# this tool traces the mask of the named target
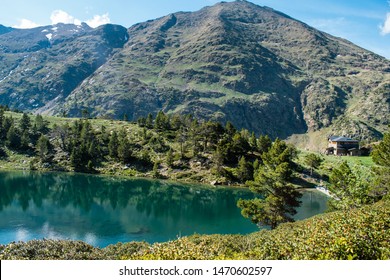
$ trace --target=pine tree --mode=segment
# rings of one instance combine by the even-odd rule
[[[390,198],[390,131],[384,134],[383,139],[381,143],[374,147],[374,149],[372,153],[372,157],[373,161],[378,165],[373,168],[373,170],[376,176],[376,179],[373,185],[374,185],[372,189],[372,193],[377,199],[386,198]]]
[[[92,126],[90,122],[91,121],[85,120],[81,123],[80,137],[80,141],[85,144],[88,145],[93,139],[94,141],[95,136],[93,132]]]
[[[102,152],[101,150],[102,148],[100,144],[97,144],[97,140],[93,139],[89,144],[88,151],[88,157],[90,162],[91,160],[94,166],[100,161],[100,160],[102,156]],[[88,169],[90,169],[89,167]]]
[[[46,136],[42,135],[41,135],[37,142],[36,147],[37,152],[41,162],[48,162],[51,160],[52,156],[52,148],[53,148],[49,140]]]
[[[173,165],[174,160],[173,156],[173,152],[172,148],[170,148],[167,153],[166,160],[167,165],[170,167],[174,166]]]
[[[23,131],[20,139],[20,149],[23,151],[27,151],[29,149],[29,145],[31,141],[30,136],[28,132],[28,131],[24,130],[26,131]]]
[[[193,120],[190,125],[188,133],[189,139],[191,139],[191,142],[193,157],[196,157],[198,154],[201,148],[199,143],[200,141],[200,137],[199,124],[197,120]]]
[[[310,167],[310,171],[311,175],[313,174],[313,170],[318,168],[320,166],[323,161],[323,159],[319,156],[315,154],[311,153],[307,155],[306,155],[304,159],[305,163]]]
[[[173,130],[177,131],[181,127],[183,123],[182,124],[182,119],[181,115],[177,114],[173,114],[175,115],[171,116],[170,121],[170,126]]]
[[[168,129],[169,129],[169,120],[167,116],[161,111],[159,111],[156,117],[155,121],[154,128],[159,130],[164,131]]]
[[[332,172],[330,176],[330,184],[329,190],[332,194],[332,196],[328,203],[330,210],[349,210],[354,208],[358,208],[366,204],[369,204],[373,202],[373,199],[370,194],[370,187],[371,183],[368,179],[363,177],[365,173],[361,170],[353,171],[346,161],[343,161],[339,167],[333,168]]]
[[[203,142],[203,151],[207,152],[209,150],[213,150],[218,143],[219,139],[220,139],[224,132],[224,129],[220,123],[219,123],[208,121],[209,122],[202,123],[202,124],[199,130],[199,135],[201,139]]]
[[[140,117],[137,121],[138,126],[141,127],[145,127],[146,125],[146,118],[144,117]]]
[[[149,113],[145,121],[145,126],[148,128],[153,128],[153,117],[151,113]]]
[[[101,147],[102,153],[103,154],[105,155],[108,154],[108,145],[110,137],[111,136],[107,133],[106,128],[103,124],[101,127],[100,134],[97,138],[99,144],[97,144]]]
[[[223,153],[221,151],[219,147],[217,147],[217,148],[213,154],[212,158],[214,165],[216,173],[218,176],[222,176],[224,171],[223,165],[224,159]]]
[[[70,163],[71,165],[74,169],[76,171],[80,170],[83,165],[81,148],[77,146],[74,146],[72,149],[70,157]]]
[[[271,147],[272,145],[272,141],[269,137],[268,135],[260,135],[258,141],[258,150],[261,154],[268,151]]]
[[[39,113],[35,118],[35,123],[36,131],[42,134],[44,134],[48,133],[49,129],[48,126],[48,122],[45,120],[43,118]]]
[[[242,134],[237,132],[237,133],[234,134],[231,144],[231,148],[229,152],[230,155],[229,156],[230,158],[234,158],[237,163],[238,158],[245,155],[251,150],[251,148],[247,139]]]
[[[383,139],[378,145],[374,147],[372,154],[373,161],[377,164],[381,166],[390,167],[390,132],[385,132],[384,135]]]
[[[84,143],[80,143],[77,145],[73,145],[73,146],[70,158],[71,166],[74,167],[75,171],[85,171],[89,160],[91,160],[91,158],[88,152],[88,148],[89,148],[88,144]]]
[[[260,166],[256,174],[254,181],[248,183],[252,192],[262,195],[263,199],[257,198],[250,200],[239,200],[238,205],[242,210],[242,216],[250,218],[252,222],[261,225],[267,225],[274,228],[281,223],[294,221],[293,215],[296,215],[296,209],[300,204],[299,198],[301,197],[301,194],[290,182],[292,178],[292,160],[295,153],[292,147],[288,146],[285,142],[276,139],[269,151],[263,154],[263,163],[265,164]]]
[[[18,149],[20,146],[20,138],[19,131],[15,128],[13,124],[12,124],[8,130],[6,136],[6,146],[12,149]]]
[[[9,132],[10,127],[15,125],[14,122],[14,118],[13,120],[12,116],[6,116],[3,121],[3,136],[2,134],[3,139],[4,139],[8,138],[6,137],[8,130]]]
[[[237,170],[237,178],[243,183],[244,183],[249,180],[253,180],[253,169],[250,163],[247,162],[244,156],[242,156],[239,161],[238,163]]]
[[[116,131],[113,131],[109,139],[108,147],[109,155],[109,156],[114,159],[118,158],[118,147],[119,143],[118,138]]]
[[[130,142],[129,142],[126,131],[123,129],[122,129],[119,134],[118,137],[118,141],[119,143],[117,151],[118,153],[118,157],[121,161],[121,162],[125,164],[130,162],[131,156],[132,155]]]
[[[4,148],[5,147],[0,146],[0,159],[8,157],[7,156],[7,154]]]
[[[236,134],[237,130],[236,129],[230,121],[229,120],[226,124],[225,129],[227,135],[231,137],[232,137]]]
[[[253,131],[249,139],[249,144],[251,148],[252,152],[254,152],[258,150],[257,139],[254,132]]]
[[[28,130],[30,129],[32,125],[31,124],[31,120],[29,116],[25,113],[24,112],[20,120],[19,126],[20,128],[22,133],[26,131],[30,131]]]

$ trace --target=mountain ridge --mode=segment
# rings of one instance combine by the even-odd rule
[[[122,118],[125,113],[132,121],[151,112],[155,114],[160,110],[170,113],[190,113],[198,117],[223,122],[230,121],[236,126],[276,137],[286,138],[292,135],[323,131],[327,134],[341,134],[364,139],[374,139],[379,137],[389,123],[390,99],[389,95],[390,79],[390,62],[382,57],[355,45],[346,40],[324,33],[269,7],[261,7],[246,1],[235,1],[209,6],[195,12],[179,12],[135,25],[118,33],[113,32],[108,42],[128,36],[126,40],[119,40],[115,46],[108,47],[107,56],[83,75],[63,95],[60,86],[50,100],[46,100],[36,107],[5,100],[4,73],[0,77],[0,102],[19,109],[35,111],[41,113],[80,116],[82,110],[87,109],[92,116]],[[9,37],[13,31],[0,35],[0,50],[5,35]]]

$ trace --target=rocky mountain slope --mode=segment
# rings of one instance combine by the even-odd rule
[[[112,53],[118,48],[122,48],[127,39],[127,30],[122,26],[108,25],[93,29],[85,24],[79,26],[63,24],[58,24],[54,26],[47,26],[24,30],[12,29],[0,36],[0,103],[5,104],[12,108],[24,110],[39,110],[55,102],[60,103],[85,79],[108,60]]]
[[[246,1],[236,1],[203,8],[196,12],[179,12],[154,20],[134,25],[127,30],[120,26],[108,25],[93,29],[85,25],[81,26],[58,25],[27,30],[5,30],[0,27],[0,45],[0,102],[14,108],[52,114],[65,114],[78,117],[83,109],[88,109],[92,116],[122,118],[125,113],[131,120],[163,109],[166,113],[190,113],[199,117],[224,122],[231,121],[235,126],[284,138],[297,134],[320,131],[324,134],[340,134],[366,139],[380,137],[390,119],[390,61],[344,40],[319,31],[303,23],[270,8],[258,6]]]

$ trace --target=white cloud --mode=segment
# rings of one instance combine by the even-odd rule
[[[60,23],[69,24],[81,25],[82,21],[62,10],[56,10],[52,12],[50,18],[52,26],[53,25]],[[89,19],[85,21],[90,27],[95,28],[101,25],[106,24],[111,22],[110,18],[108,13],[101,15],[94,15],[93,18]],[[27,29],[36,27],[40,26],[42,26],[30,20],[26,19],[21,19],[17,25],[13,26],[15,28],[23,29]]]
[[[56,10],[54,11],[53,11],[50,17],[51,21],[53,25],[58,23],[73,24],[80,25],[81,23],[81,21],[75,18],[64,11],[60,10]]]
[[[59,23],[71,24],[80,25],[82,21],[76,18],[64,11],[60,10],[57,10],[53,11],[50,17],[51,21],[53,25]],[[85,21],[88,25],[94,28],[104,24],[111,23],[108,13],[105,14],[101,15],[94,15],[93,18]]]
[[[95,16],[91,19],[86,21],[86,22],[89,26],[94,28],[104,24],[110,23],[111,22],[109,16],[107,12],[106,14],[100,15],[93,15]]]
[[[384,23],[381,27],[380,25],[381,34],[384,35],[390,34],[390,13],[387,13],[385,22]]]
[[[21,19],[20,21],[19,19],[19,24],[12,27],[22,29],[27,29],[34,28],[39,26],[38,24],[30,20],[26,19]]]

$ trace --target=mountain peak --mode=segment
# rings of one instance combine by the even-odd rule
[[[347,41],[322,32],[271,8],[259,6],[247,1],[222,2],[195,12],[178,12],[156,19],[134,25],[127,30],[121,26],[109,25],[91,30],[85,27],[85,32],[79,32],[59,41],[48,40],[49,34],[55,35],[51,27],[29,31],[10,32],[0,36],[0,46],[7,55],[2,58],[3,68],[0,74],[0,102],[15,108],[53,114],[67,114],[71,116],[80,116],[82,110],[86,109],[94,116],[122,118],[125,113],[132,120],[162,110],[167,113],[189,113],[198,117],[222,122],[231,121],[237,128],[246,128],[261,134],[284,138],[295,134],[315,131],[352,136],[360,139],[378,137],[389,123],[390,102],[388,96],[390,85],[390,62]],[[69,31],[76,27],[58,26],[57,33],[62,28]],[[33,49],[31,45],[42,46]]]

